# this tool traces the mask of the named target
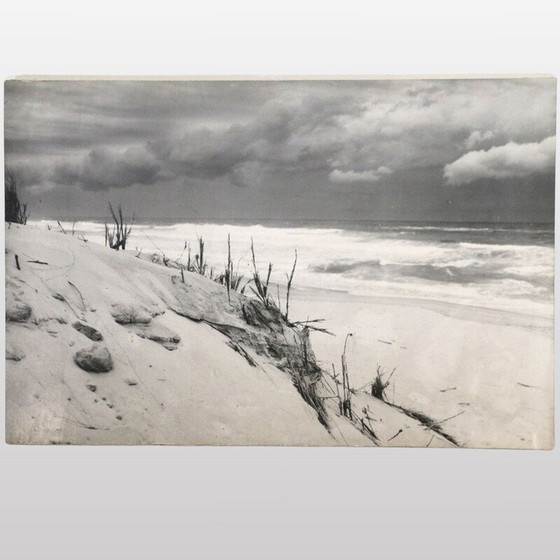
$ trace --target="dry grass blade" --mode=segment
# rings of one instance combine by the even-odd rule
[[[341,408],[343,415],[353,421],[351,402],[351,396],[352,392],[350,388],[349,381],[347,364],[346,357],[346,352],[348,339],[354,335],[352,333],[348,333],[345,340],[343,351],[341,358],[342,372],[342,376],[343,394],[342,399]]]
[[[198,254],[195,255],[195,260],[193,270],[199,274],[204,276],[208,269],[205,257],[205,251],[204,253],[205,244],[202,236],[197,237],[198,241]]]
[[[315,326],[313,323],[317,323],[325,321],[323,319],[315,319],[311,320],[309,319],[305,321],[288,322],[289,326],[293,327],[302,326],[310,330],[326,334],[332,336],[336,336],[332,332],[325,328]]]
[[[286,305],[285,320],[288,321],[289,311],[289,299],[292,283],[296,268],[297,262],[297,250],[295,250],[294,262],[293,265],[292,270],[289,276],[287,274],[288,281],[287,285],[286,298]]]

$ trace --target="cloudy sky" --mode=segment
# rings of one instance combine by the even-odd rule
[[[553,221],[554,198],[555,112],[556,85],[553,79],[510,79],[506,80],[443,80],[252,82],[8,81],[5,87],[5,160],[19,180],[21,198],[28,202],[33,217],[101,217],[107,215],[107,201],[121,202],[142,217],[229,220],[349,219],[453,221]]]

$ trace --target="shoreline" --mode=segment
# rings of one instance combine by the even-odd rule
[[[375,303],[383,305],[389,305],[411,307],[421,307],[450,317],[478,322],[482,320],[491,324],[517,326],[532,329],[541,329],[545,331],[553,331],[554,325],[554,316],[546,316],[475,305],[424,298],[413,298],[393,296],[382,296],[355,294],[342,290],[308,287],[296,287],[292,289],[291,299],[303,301],[332,301],[362,303]]]
[[[454,244],[449,245],[446,240],[409,232],[402,237],[393,234],[343,231],[318,235],[311,230],[265,228],[252,230],[252,226],[242,225],[232,229],[227,225],[192,224],[184,223],[158,227],[156,223],[143,228],[139,223],[127,246],[147,253],[160,252],[173,259],[186,256],[184,246],[187,241],[193,249],[199,235],[205,239],[207,264],[219,270],[227,257],[227,237],[231,233],[233,259],[239,272],[247,278],[251,276],[250,241],[254,236],[258,266],[265,269],[271,261],[274,267],[271,280],[281,291],[285,291],[285,273],[292,268],[294,248],[299,252],[299,258],[293,292],[328,289],[331,298],[336,293],[346,293],[353,298],[370,297],[394,298],[396,302],[414,300],[414,304],[450,312],[443,304],[463,306],[452,311],[466,317],[479,314],[478,308],[487,309],[488,320],[501,321],[496,312],[503,311],[510,313],[508,320],[517,324],[526,323],[544,327],[552,316],[553,304],[552,279],[548,283],[551,264],[549,247],[527,248],[528,239],[509,240],[520,244],[504,248],[495,238],[484,245],[464,249],[461,234],[453,234]],[[80,232],[93,242],[104,245],[104,230],[100,222],[93,230]],[[521,272],[501,273],[504,268],[521,266]],[[542,266],[542,283],[533,279]],[[74,225],[69,223],[64,225],[68,232]],[[529,316],[545,318],[533,320]],[[534,253],[535,259],[527,257]]]
[[[187,224],[229,225],[233,226],[240,225],[250,225],[266,227],[285,227],[290,228],[296,225],[329,224],[342,224],[349,226],[368,224],[383,227],[413,226],[420,224],[437,229],[444,228],[461,227],[473,229],[502,229],[507,227],[514,228],[522,227],[529,228],[552,229],[555,222],[488,222],[450,221],[393,220],[347,219],[340,220],[303,218],[299,219],[288,218],[284,219],[232,218],[224,218],[220,220],[209,217],[193,217],[189,218],[179,217],[159,217],[155,218],[143,217],[137,217],[137,222],[140,226],[149,221],[155,225],[165,226]],[[76,218],[72,216],[58,216],[52,217],[44,216],[28,220],[30,224],[44,222],[55,222],[59,220],[63,223],[71,223],[75,218],[77,222],[89,222],[102,224],[108,220],[106,216],[93,217],[89,216]],[[334,226],[325,226],[325,229],[341,229]]]

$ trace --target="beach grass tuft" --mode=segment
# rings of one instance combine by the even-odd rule
[[[105,245],[113,249],[117,250],[121,249],[126,250],[126,244],[131,233],[135,218],[134,214],[129,223],[125,220],[121,204],[119,204],[116,211],[115,210],[110,202],[108,202],[109,208],[113,222],[112,230],[109,227],[106,221],[105,224]]]
[[[197,236],[198,246],[198,252],[195,256],[193,267],[193,271],[203,276],[207,274],[208,270],[208,266],[206,261],[205,250],[205,243],[202,236]],[[190,259],[190,253],[189,255],[189,261]]]
[[[269,294],[269,289],[270,279],[273,267],[272,263],[269,263],[265,282],[261,277],[256,262],[253,239],[251,237],[251,249],[253,269],[253,276],[252,281],[256,288],[251,287],[252,291],[265,306],[267,309],[275,305],[273,300]]]
[[[371,395],[376,398],[385,402],[387,402],[385,391],[389,387],[390,381],[396,369],[395,367],[389,375],[386,381],[383,379],[386,374],[383,370],[380,365],[377,365],[376,376],[371,384]]]
[[[23,204],[20,202],[17,190],[17,182],[16,177],[12,170],[5,168],[5,221],[8,222],[26,225],[28,217],[27,210],[27,204]]]
[[[231,290],[235,290],[238,291],[244,276],[239,274],[238,266],[235,270],[231,254],[231,240],[229,233],[227,242],[228,250],[227,262],[224,269],[224,272],[216,278],[216,282],[226,286],[228,298],[228,302],[231,302]],[[243,293],[244,289],[240,289],[241,293]]]

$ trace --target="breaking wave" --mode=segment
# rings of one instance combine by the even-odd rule
[[[240,271],[248,277],[251,271],[249,244],[253,238],[259,266],[266,267],[269,261],[273,263],[272,281],[283,285],[293,263],[294,249],[299,250],[295,285],[300,288],[318,288],[347,291],[352,294],[433,299],[551,316],[553,307],[554,254],[552,226],[519,224],[444,224],[308,223],[258,224],[236,223],[232,224],[153,222],[145,220],[135,224],[128,247],[146,252],[163,251],[169,258],[179,258],[186,240],[194,247],[198,234],[203,236],[209,264],[219,270],[227,259],[227,234],[231,235],[232,251]],[[104,224],[96,221],[83,221],[75,223],[75,230],[92,241],[104,244]],[[57,228],[56,222],[45,220],[38,223],[42,227]],[[72,230],[71,222],[62,222],[65,229]]]

